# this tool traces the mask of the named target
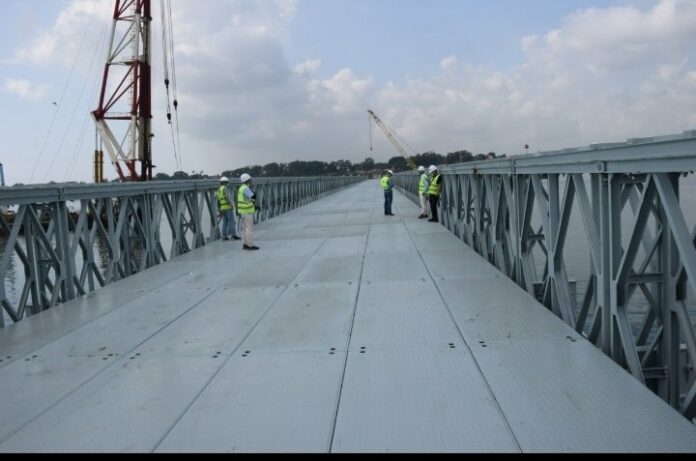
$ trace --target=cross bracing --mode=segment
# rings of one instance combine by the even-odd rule
[[[220,238],[217,222],[216,180],[200,181],[172,181],[141,184],[63,185],[5,188],[0,191],[0,205],[18,207],[13,217],[0,216],[0,230],[7,238],[0,267],[3,283],[0,287],[0,301],[10,322],[18,322],[26,316],[35,314],[198,248]],[[255,190],[260,208],[255,218],[259,222],[306,204],[359,180],[355,177],[335,177],[331,178],[290,178],[260,179],[255,182]],[[7,292],[11,264],[18,264],[24,278],[19,299],[11,299]],[[231,181],[231,193],[235,194],[239,181]],[[7,321],[0,315],[0,329]]]
[[[693,321],[689,314],[687,294],[696,288],[696,227],[689,229],[679,201],[680,179],[696,170],[696,130],[680,135],[635,139],[620,143],[597,144],[587,147],[442,167],[443,193],[440,203],[442,223],[466,243],[602,350],[689,419],[696,417],[696,380],[693,373],[696,360],[696,336]],[[577,280],[569,280],[566,253],[572,213],[580,214],[590,265],[584,281],[585,293],[580,299],[576,295]],[[418,176],[413,174],[397,175],[397,185],[413,199],[417,200]],[[629,310],[629,304],[640,297],[647,308],[641,314]],[[637,331],[631,325],[640,314]]]

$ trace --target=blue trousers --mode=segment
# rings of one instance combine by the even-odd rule
[[[230,210],[221,213],[221,218],[222,228],[221,233],[223,238],[230,237],[236,234],[236,226],[234,214],[234,210]]]
[[[393,191],[390,190],[388,191],[385,190],[384,194],[385,200],[384,207],[385,215],[393,214],[392,213],[392,208],[393,195]]]

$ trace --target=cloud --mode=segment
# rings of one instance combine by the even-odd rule
[[[325,69],[321,56],[309,56],[297,63],[288,60],[289,35],[302,5],[293,0],[206,0],[207,8],[199,8],[196,2],[172,2],[178,87],[179,115],[185,170],[200,169],[213,173],[246,165],[306,159],[332,160],[343,158],[359,161],[370,155],[384,159],[398,154],[380,134],[375,134],[376,152],[369,151],[366,109],[371,108],[417,151],[435,150],[444,153],[462,149],[478,152],[519,153],[529,143],[533,152],[636,137],[672,133],[694,128],[696,121],[696,34],[696,2],[685,0],[659,0],[650,8],[625,7],[580,9],[564,18],[554,29],[519,38],[523,59],[515,67],[504,71],[465,61],[453,53],[439,57],[439,67],[423,69],[422,76],[377,87],[373,75],[359,75],[350,61],[335,69]],[[70,2],[49,31],[15,54],[28,62],[56,59],[68,66],[81,37],[77,22],[88,20],[96,4],[87,0]],[[166,123],[161,76],[154,81],[155,153],[159,171],[174,171],[170,129]],[[99,2],[93,15],[106,25],[110,20],[102,17],[105,3]],[[161,72],[161,57],[154,59],[156,72]],[[153,54],[160,57],[157,37]]]
[[[13,94],[28,101],[35,102],[42,100],[45,96],[49,87],[48,85],[37,85],[27,80],[21,79],[8,78],[4,80],[3,88],[6,93]]]
[[[72,65],[81,46],[97,43],[98,30],[105,27],[110,21],[113,11],[112,0],[75,0],[60,12],[53,25],[47,30],[16,51],[11,59],[4,61],[13,64],[30,64],[44,66],[59,64],[64,65]]]
[[[541,34],[524,37],[519,40],[525,61],[506,73],[462,61],[453,73],[456,56],[446,56],[441,63],[442,74],[431,77],[412,80],[402,86],[381,89],[380,106],[389,108],[388,117],[397,131],[408,135],[413,144],[445,152],[460,147],[479,152],[519,153],[526,142],[540,150],[558,149],[602,141],[622,140],[631,137],[673,133],[693,128],[696,117],[696,95],[694,88],[696,29],[696,1],[662,0],[646,11],[632,7],[579,10],[565,18],[560,27]]]

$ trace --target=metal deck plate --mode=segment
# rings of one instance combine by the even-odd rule
[[[377,252],[366,255],[365,260],[362,278],[363,282],[371,283],[389,281],[422,281],[429,277],[421,258],[418,253],[411,251],[392,252],[376,251]]]
[[[322,283],[295,286],[291,286],[275,303],[263,320],[243,344],[243,348],[252,352],[263,351],[286,352],[309,351],[323,351],[328,353],[332,347],[337,350],[345,350],[355,307],[357,292],[357,284],[339,283]]]
[[[237,354],[229,361],[158,447],[157,452],[327,452],[330,448],[331,438],[345,359],[344,353],[331,354],[327,351],[320,353],[252,353],[245,357]]]
[[[0,451],[165,451],[339,452],[389,451],[433,452],[454,451],[696,451],[696,428],[514,284],[439,225],[417,219],[418,208],[397,192],[394,217],[383,216],[381,191],[375,181],[353,187],[260,225],[256,236],[261,252],[242,251],[240,242],[218,242],[35,317],[0,331],[0,343],[18,354],[0,365]]]
[[[459,251],[466,251],[467,247],[455,235],[448,232],[424,232],[420,233],[414,233],[413,238],[418,249],[425,252],[430,252],[434,250]]]
[[[425,347],[403,350],[396,347],[378,351],[368,347],[366,353],[350,352],[338,415],[332,452],[517,452],[513,438],[469,353],[463,348],[449,349],[446,344],[440,349]]]
[[[515,284],[500,284],[498,279],[447,280],[436,281],[441,293],[467,340],[506,341],[511,339],[537,341],[543,339],[567,340],[567,336],[577,339],[581,338],[577,333],[560,319],[553,315],[526,292]]]
[[[358,283],[362,267],[363,255],[356,255],[354,256],[342,256],[314,257],[309,261],[298,275],[295,282],[300,284],[305,283],[341,282],[349,282]]]
[[[472,251],[444,250],[429,250],[427,251],[422,251],[422,256],[432,275],[436,280],[459,279],[475,279],[496,278],[502,283],[506,282],[513,283],[494,267],[477,254]]]
[[[36,350],[32,355],[0,369],[0,394],[13,397],[0,400],[0,441],[19,429],[119,358],[123,356],[161,330],[210,294],[206,289],[190,289],[184,292],[166,291],[156,291],[147,296],[141,297]]]
[[[351,350],[357,350],[361,347],[381,349],[396,347],[403,348],[420,348],[426,346],[446,350],[451,342],[460,347],[464,345],[460,335],[432,283],[417,280],[404,282],[388,282],[365,284],[361,287],[351,340]]]
[[[541,340],[537,341],[511,341],[504,343],[488,343],[488,347],[472,346],[476,359],[522,448],[526,452],[696,452],[695,427],[587,341],[567,342]]]
[[[317,257],[343,256],[358,256],[362,257],[365,251],[366,243],[366,236],[357,236],[333,238],[324,240],[323,244],[319,249],[316,254]]]
[[[374,235],[369,238],[367,244],[367,252],[370,254],[379,253],[412,252],[414,251],[414,246],[408,237],[401,238],[397,239],[386,235]]]
[[[135,350],[114,357],[103,372],[54,406],[2,445],[0,451],[69,451],[108,452],[151,451],[199,394],[283,290],[275,288],[221,289]],[[76,430],[91,436],[74,437]],[[37,432],[43,435],[37,439]]]

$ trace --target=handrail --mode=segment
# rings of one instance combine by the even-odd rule
[[[546,306],[689,419],[696,417],[696,333],[685,302],[688,291],[696,292],[696,228],[689,229],[679,202],[680,178],[696,171],[696,129],[677,135],[646,138],[484,161],[480,161],[441,167],[443,189],[439,206],[441,222],[461,239]],[[578,299],[566,268],[565,252],[573,216],[577,217],[589,244],[586,253],[590,261],[586,292]],[[395,174],[396,186],[418,204],[418,176],[412,173]],[[633,297],[641,297],[646,312],[631,312]],[[637,332],[632,328],[631,320],[640,314]]]
[[[0,215],[0,229],[4,242],[0,271],[3,281],[0,285],[0,302],[6,315],[0,315],[0,329],[5,326],[5,316],[11,324],[32,315],[200,247],[220,238],[217,220],[217,201],[214,193],[221,184],[215,179],[114,184],[57,184],[0,188],[0,205],[17,209],[11,213],[7,207]],[[333,177],[261,178],[254,180],[254,189],[259,207],[254,220],[263,221],[303,205],[364,179],[358,176]],[[7,294],[9,275],[21,273],[24,278],[19,299],[11,298]],[[239,180],[231,180],[229,187],[234,198]],[[76,202],[77,210],[71,210],[71,202]]]

